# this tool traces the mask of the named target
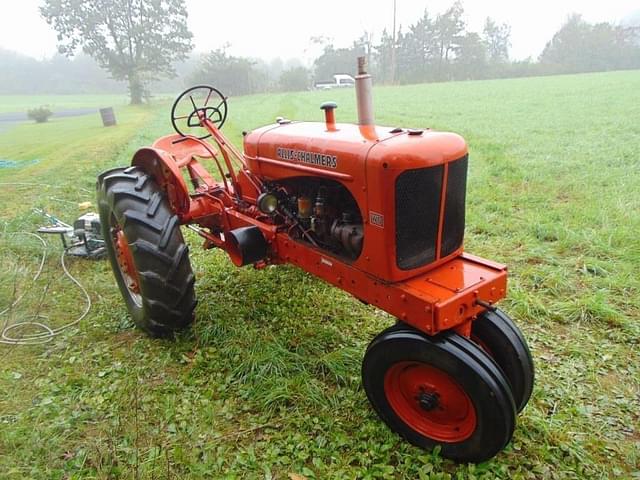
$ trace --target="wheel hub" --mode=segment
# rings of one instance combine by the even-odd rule
[[[422,409],[426,411],[431,411],[439,406],[439,395],[435,392],[431,392],[421,391],[417,398],[419,404]]]
[[[464,441],[472,435],[476,428],[477,420],[475,408],[469,396],[461,385],[450,374],[431,365],[414,361],[405,361],[394,364],[385,374],[384,388],[387,399],[395,413],[408,425],[423,435],[440,442],[454,443]]]

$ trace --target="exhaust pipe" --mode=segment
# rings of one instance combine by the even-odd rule
[[[374,125],[374,121],[372,95],[372,76],[366,72],[367,66],[366,57],[362,56],[358,58],[358,73],[355,78],[355,83],[357,102],[358,122],[360,126],[370,126]]]

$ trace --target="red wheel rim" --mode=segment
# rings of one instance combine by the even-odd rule
[[[408,361],[395,364],[385,373],[384,388],[387,399],[396,414],[410,427],[424,436],[437,441],[449,443],[460,442],[470,437],[476,429],[476,412],[471,400],[464,390],[450,375],[439,369],[423,363]]]
[[[118,266],[127,287],[132,297],[137,304],[141,304],[140,285],[138,272],[135,265],[129,243],[124,232],[114,218],[114,227],[111,228],[112,239],[116,255]]]

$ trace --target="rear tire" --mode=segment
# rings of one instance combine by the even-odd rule
[[[194,287],[195,279],[188,256],[188,249],[181,234],[179,220],[170,208],[164,193],[151,177],[136,167],[111,169],[98,177],[97,191],[99,212],[107,253],[116,279],[130,314],[136,325],[150,335],[156,337],[170,336],[176,331],[187,327],[193,321],[196,302]]]
[[[371,342],[364,357],[362,369],[363,386],[373,407],[380,417],[391,429],[416,446],[427,449],[440,445],[442,456],[461,462],[480,462],[495,456],[511,439],[515,424],[515,406],[509,385],[501,370],[480,348],[467,339],[451,332],[445,332],[434,337],[429,337],[410,327],[396,325],[384,331]]]

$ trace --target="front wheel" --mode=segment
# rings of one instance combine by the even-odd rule
[[[397,325],[383,332],[371,342],[364,357],[362,371],[364,389],[373,407],[383,421],[394,431],[414,445],[427,449],[440,445],[442,456],[461,462],[479,462],[493,457],[511,440],[515,424],[515,405],[508,382],[499,368],[480,348],[467,339],[452,333],[446,332],[435,337],[429,337],[408,326]]]
[[[153,337],[169,336],[175,331],[187,327],[192,321],[196,302],[194,288],[194,276],[188,256],[188,250],[180,231],[178,218],[171,210],[164,194],[152,178],[137,167],[112,169],[99,176],[97,186],[99,214],[107,253],[117,282],[130,314],[137,326]]]
[[[493,358],[500,367],[511,385],[517,412],[521,412],[527,404],[531,396],[534,384],[535,376],[533,359],[525,338],[511,318],[499,308],[494,311],[487,311],[472,323],[471,339]]]

